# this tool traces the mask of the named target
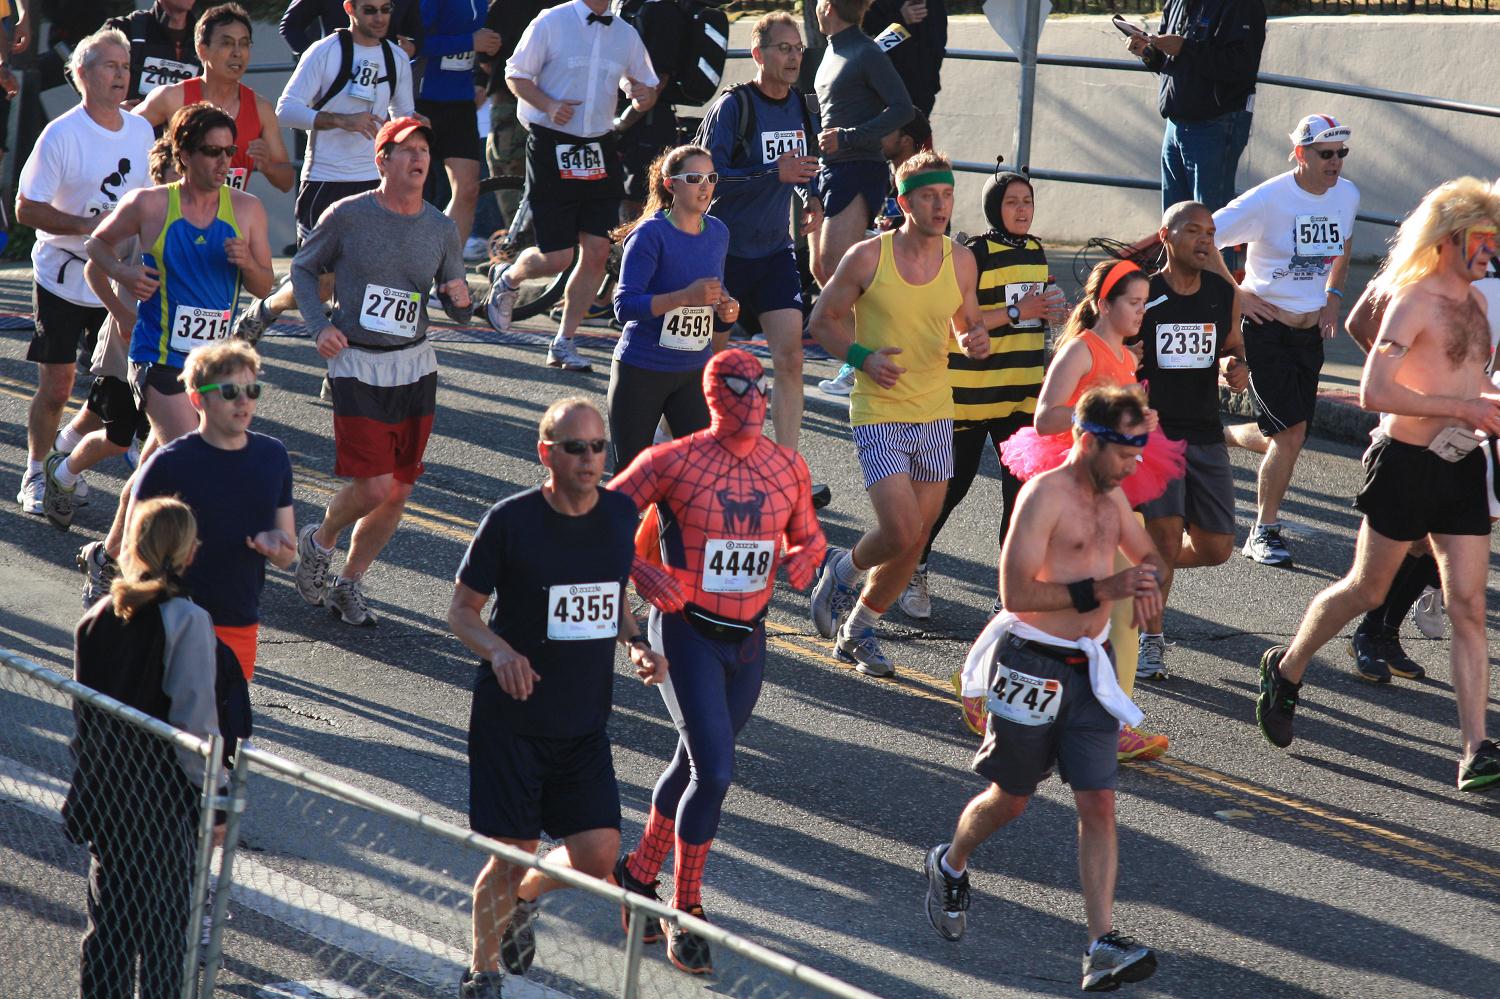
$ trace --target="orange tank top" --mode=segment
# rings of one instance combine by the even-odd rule
[[[1101,385],[1124,386],[1136,384],[1136,358],[1130,351],[1122,349],[1122,356],[1117,356],[1112,347],[1092,330],[1084,330],[1080,337],[1088,348],[1091,356],[1091,368],[1081,379],[1065,404],[1071,409],[1086,391]]]
[[[262,135],[262,127],[254,91],[240,83],[239,88],[239,107],[235,119],[237,153],[231,161],[226,185],[243,191],[256,166],[247,151],[250,143]],[[184,106],[203,101],[203,77],[194,77],[183,81]]]

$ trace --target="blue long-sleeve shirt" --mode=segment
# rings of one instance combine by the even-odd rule
[[[746,88],[754,121],[743,150],[736,149],[740,132],[740,102],[733,89],[721,96],[705,115],[704,132],[720,181],[708,214],[724,222],[730,231],[729,253],[735,257],[760,258],[790,247],[790,201],[800,187],[804,198],[810,192],[805,185],[784,184],[778,177],[777,160],[786,151],[817,155],[816,135],[806,136],[807,120],[798,102],[804,99],[794,91],[780,101],[772,100],[752,84]]]
[[[484,26],[488,9],[484,0],[420,0],[424,36],[424,51],[427,61],[419,92],[420,99],[432,101],[473,101],[475,77],[474,33]]]
[[[724,329],[709,306],[675,310],[663,316],[652,316],[651,301],[655,295],[681,291],[703,277],[723,278],[730,231],[722,221],[705,215],[702,229],[696,236],[680,230],[661,212],[640,225],[625,240],[620,277],[614,293],[614,311],[624,328],[613,358],[641,368],[659,371],[684,371],[702,368],[711,355],[708,342],[710,329]]]

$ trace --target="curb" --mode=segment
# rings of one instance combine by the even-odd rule
[[[1311,433],[1323,438],[1362,446],[1368,444],[1370,432],[1377,426],[1380,417],[1361,408],[1355,394],[1344,390],[1320,388],[1312,420]],[[1221,382],[1219,389],[1221,412],[1231,416],[1254,419],[1255,413],[1247,392],[1234,392]]]

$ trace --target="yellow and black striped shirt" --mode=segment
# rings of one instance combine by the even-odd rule
[[[990,356],[982,360],[970,359],[958,349],[956,339],[950,339],[948,368],[953,395],[956,426],[962,427],[1023,414],[1034,414],[1044,375],[1045,324],[1041,319],[1024,322],[1018,327],[1004,326],[992,331]],[[1022,247],[1013,247],[984,234],[969,242],[978,263],[978,305],[986,311],[1014,303],[1031,292],[1043,290],[1049,274],[1044,251],[1038,240],[1028,237]]]

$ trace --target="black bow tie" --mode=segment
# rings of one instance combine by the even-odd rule
[[[614,18],[613,15],[602,15],[590,12],[585,23],[593,23],[597,22],[606,26],[612,23]]]

